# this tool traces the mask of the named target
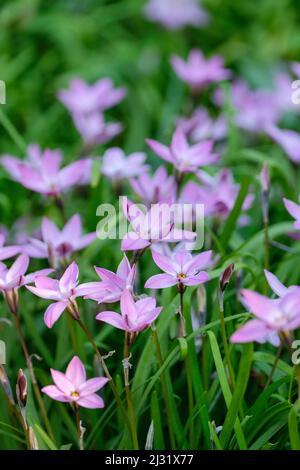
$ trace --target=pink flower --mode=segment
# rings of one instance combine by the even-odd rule
[[[144,173],[148,170],[149,166],[144,164],[146,158],[146,154],[141,152],[136,152],[126,156],[122,149],[115,147],[116,148],[111,148],[106,151],[103,156],[101,170],[104,175],[110,179],[114,181],[118,181],[123,179],[135,177],[140,175]]]
[[[208,281],[210,276],[205,271],[201,270],[206,267],[210,263],[212,252],[210,251],[206,251],[197,255],[193,256],[187,251],[183,251],[175,252],[171,257],[165,256],[153,250],[152,251],[152,256],[155,263],[166,274],[161,274],[155,275],[149,278],[145,285],[146,288],[159,289],[176,285],[191,286],[198,285]]]
[[[44,276],[39,276],[35,278],[35,287],[29,286],[26,288],[37,296],[45,299],[54,300],[55,302],[49,305],[44,314],[44,321],[47,327],[51,328],[60,317],[66,308],[68,309],[75,319],[79,316],[75,302],[75,298],[83,295],[78,284],[78,280],[79,272],[77,264],[74,261],[65,271],[60,280],[51,279]]]
[[[176,197],[176,183],[174,177],[168,175],[167,171],[164,166],[160,166],[156,171],[152,177],[149,173],[142,173],[138,178],[132,179],[130,181],[131,186],[136,193],[140,196],[144,203],[148,206],[152,204],[161,203],[171,203],[175,201]]]
[[[280,146],[281,146],[283,150],[293,163],[300,163],[300,135],[298,132],[291,130],[286,130],[280,129],[274,125],[272,126],[268,126],[266,130],[267,134]]]
[[[161,307],[156,307],[156,300],[151,297],[145,297],[135,302],[131,294],[128,290],[124,290],[121,296],[121,314],[111,311],[106,311],[99,313],[96,317],[97,320],[102,321],[122,330],[133,333],[142,331],[148,327],[159,315],[162,309]]]
[[[257,317],[249,321],[234,333],[231,338],[231,342],[236,343],[245,343],[255,341],[261,343],[269,342],[275,346],[280,344],[279,332],[287,332],[299,328],[300,324],[300,288],[295,288],[276,300],[270,299],[256,292],[244,289],[242,292],[242,301],[246,308]]]
[[[112,80],[108,78],[101,79],[90,85],[88,84],[80,78],[75,78],[70,83],[69,89],[59,91],[58,96],[60,100],[68,109],[73,114],[89,114],[95,111],[103,111],[112,107],[119,103],[126,95],[126,88],[114,88]]]
[[[271,288],[275,294],[279,297],[283,297],[286,294],[295,291],[295,289],[299,289],[299,287],[297,286],[291,286],[287,287],[282,284],[280,280],[272,273],[267,270],[264,270],[265,275],[268,283]]]
[[[5,235],[4,233],[0,233],[0,260],[4,260],[12,257],[21,252],[21,247],[12,245],[13,246],[4,246],[5,242]]]
[[[106,122],[104,117],[101,112],[96,111],[89,114],[77,114],[73,115],[73,119],[74,123],[84,142],[87,147],[106,143],[122,132],[123,128],[122,124],[115,122]]]
[[[85,159],[79,160],[61,169],[60,167],[62,156],[61,152],[57,150],[52,150],[46,149],[43,153],[38,146],[29,146],[29,157],[27,161],[23,161],[13,157],[7,156],[2,157],[2,164],[15,180],[22,184],[24,187],[48,196],[56,196],[63,191],[67,190],[72,186],[85,183],[89,179],[89,175],[91,171],[91,159]]]
[[[116,273],[103,268],[95,267],[95,271],[102,281],[98,282],[94,282],[86,283],[81,285],[81,292],[85,294],[85,298],[94,300],[100,303],[112,303],[120,300],[122,292],[126,289],[132,290],[136,274],[136,266],[134,265],[131,267],[125,254],[119,266]]]
[[[221,115],[216,119],[214,120],[211,118],[208,112],[205,108],[197,108],[192,115],[188,118],[182,118],[178,120],[178,124],[191,141],[191,142],[196,143],[204,139],[211,139],[215,141],[222,140],[227,134],[227,122],[225,116]]]
[[[205,25],[208,21],[208,15],[204,9],[201,6],[197,0],[149,0],[145,8],[145,14],[150,20],[161,24],[170,30],[179,30],[188,25],[197,26]]]
[[[82,235],[82,228],[81,219],[79,214],[75,214],[66,224],[64,228],[60,231],[54,223],[46,217],[43,218],[41,228],[41,234],[42,240],[34,238],[29,238],[29,243],[23,246],[23,252],[34,258],[50,258],[54,265],[56,265],[58,260],[67,258],[68,260],[72,254],[72,253],[86,247],[96,239],[96,234],[95,232],[84,235]]]
[[[79,357],[74,356],[67,368],[65,374],[57,370],[51,369],[51,373],[54,385],[45,386],[42,390],[43,392],[56,401],[73,403],[82,407],[92,409],[104,407],[104,402],[102,398],[95,393],[102,388],[107,383],[108,379],[103,377],[98,377],[87,380],[84,366]]]
[[[300,205],[292,201],[285,198],[283,198],[283,201],[286,208],[289,213],[295,220],[294,224],[294,228],[298,230],[300,229]]]
[[[187,173],[196,171],[199,166],[211,165],[218,160],[219,156],[213,153],[212,152],[213,142],[209,140],[205,140],[194,145],[189,145],[186,137],[181,127],[177,127],[172,139],[171,145],[168,147],[152,139],[147,139],[146,142],[153,151],[164,160],[174,165],[177,170],[182,173]]]
[[[224,61],[222,57],[218,56],[214,56],[206,60],[201,51],[197,49],[193,49],[190,53],[186,62],[178,56],[174,55],[171,58],[171,63],[177,75],[195,91],[199,91],[206,87],[211,83],[217,82],[228,79],[231,75],[230,71],[224,68]]]
[[[202,181],[202,186],[192,181],[188,182],[183,189],[180,199],[180,202],[194,204],[196,203],[204,205],[205,216],[216,216],[222,218],[222,219],[228,216],[234,205],[241,185],[235,183],[231,171],[228,169],[223,169],[217,175],[212,176],[201,170],[197,171],[197,176]],[[243,210],[248,210],[253,201],[253,195],[248,195],[245,200],[243,206]]]
[[[158,204],[152,205],[151,209],[145,212],[137,205],[124,198],[123,201],[123,211],[132,228],[124,237],[122,241],[122,251],[128,251],[143,250],[155,242],[174,242],[186,239],[190,241],[194,240],[196,234],[193,232],[174,228],[174,216],[169,205],[165,204]]]

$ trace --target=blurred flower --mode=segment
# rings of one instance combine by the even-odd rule
[[[122,149],[115,147],[107,150],[106,151],[103,156],[101,170],[104,175],[110,179],[114,181],[118,181],[123,179],[135,177],[140,175],[144,173],[148,170],[149,166],[144,164],[146,158],[146,154],[141,152],[136,152],[126,156]]]
[[[196,235],[195,233],[185,230],[174,228],[174,215],[170,207],[166,204],[158,204],[152,205],[151,209],[146,213],[137,205],[124,198],[123,203],[123,207],[124,215],[130,223],[132,228],[124,237],[122,241],[122,250],[125,251],[142,250],[148,247],[155,242],[176,242],[185,239],[192,241]]]
[[[54,300],[56,302],[49,305],[44,314],[44,321],[47,327],[51,328],[60,317],[66,308],[74,319],[79,319],[79,314],[78,309],[75,301],[76,297],[82,296],[83,294],[80,289],[81,287],[78,283],[79,270],[77,265],[74,261],[65,271],[60,279],[60,280],[53,279],[43,276],[38,276],[34,279],[35,283],[35,287],[27,286],[27,289],[31,291],[34,294],[44,299]]]
[[[215,141],[221,140],[226,137],[227,133],[227,122],[225,116],[220,115],[217,119],[213,120],[206,109],[201,107],[196,109],[191,117],[187,118],[183,118],[179,119],[177,123],[192,142],[196,143],[204,139],[211,139]]]
[[[4,167],[10,174],[13,178],[27,188],[48,196],[56,196],[63,191],[67,190],[72,186],[86,183],[89,178],[91,170],[91,159],[82,159],[70,164],[62,169],[60,167],[62,156],[61,151],[46,149],[43,153],[38,145],[33,145],[28,148],[28,159],[23,161],[19,159],[7,155],[2,157],[1,162]]]
[[[81,293],[84,293],[85,298],[94,300],[100,303],[112,303],[120,300],[121,295],[125,289],[132,290],[136,274],[136,265],[131,266],[125,254],[119,266],[116,273],[103,268],[95,267],[95,271],[102,281],[98,282],[90,282],[81,285]]]
[[[64,259],[69,259],[72,253],[86,247],[96,239],[96,233],[94,232],[84,235],[82,235],[82,228],[81,219],[79,214],[75,214],[66,224],[61,231],[58,228],[53,222],[46,217],[43,218],[41,228],[41,236],[42,240],[35,238],[29,238],[29,243],[23,245],[22,250],[31,257],[36,258],[49,258],[55,267],[57,264],[57,260]]]
[[[267,194],[269,192],[270,186],[270,176],[269,167],[267,163],[264,163],[262,170],[260,174],[260,182],[262,191]]]
[[[21,252],[21,247],[17,246],[4,246],[5,242],[5,238],[6,238],[4,233],[0,233],[0,260],[4,260],[12,257]]]
[[[175,180],[173,176],[169,176],[165,167],[161,165],[155,172],[153,176],[148,173],[142,173],[138,178],[132,179],[130,181],[131,186],[135,192],[139,195],[145,204],[148,205],[165,202],[170,203],[174,202],[176,197],[176,184]]]
[[[202,184],[201,186],[193,181],[189,181],[185,186],[180,197],[180,202],[194,204],[196,203],[204,205],[205,216],[215,216],[225,219],[231,211],[234,205],[240,189],[240,185],[234,182],[232,172],[228,169],[223,169],[217,175],[212,176],[201,170],[196,173]],[[253,195],[249,194],[245,199],[243,206],[244,211],[250,208],[253,201]],[[241,219],[242,223],[245,219]]]
[[[52,399],[62,402],[69,402],[85,408],[95,409],[104,407],[103,399],[95,393],[102,388],[107,383],[108,379],[104,377],[98,377],[87,380],[84,366],[79,357],[74,356],[67,368],[65,374],[57,370],[51,369],[51,374],[55,385],[46,386],[41,390]]]
[[[242,302],[249,311],[254,314],[257,318],[249,321],[234,333],[231,338],[231,342],[236,343],[245,343],[255,341],[259,343],[269,342],[275,346],[279,346],[280,342],[279,334],[294,330],[300,326],[300,287],[290,292],[275,300],[270,299],[265,296],[253,291],[247,290],[242,290]]]
[[[202,269],[206,267],[210,263],[212,252],[209,250],[194,256],[188,251],[181,251],[174,253],[171,258],[163,255],[152,249],[152,256],[154,261],[161,270],[165,272],[165,274],[161,274],[155,275],[149,278],[145,285],[146,288],[159,289],[176,285],[191,286],[198,285],[208,281],[210,276],[204,271]]]
[[[25,275],[29,264],[29,256],[25,254],[21,254],[11,266],[9,269],[4,263],[0,262],[0,290],[3,294],[12,312],[16,313],[18,306],[18,295],[17,290],[22,286],[29,284],[33,282],[37,276],[46,276],[54,271],[51,269],[45,269],[34,272],[30,274]]]
[[[289,213],[295,220],[294,224],[294,228],[298,230],[300,229],[300,205],[292,201],[285,198],[283,198],[283,201],[286,208]]]
[[[101,79],[90,85],[80,78],[71,80],[69,89],[59,91],[58,96],[61,102],[66,106],[70,113],[76,115],[84,114],[84,115],[92,113],[96,111],[103,111],[112,107],[119,103],[126,95],[126,88],[114,88],[112,80],[108,78]]]
[[[98,112],[94,112],[86,115],[82,114],[77,114],[73,116],[74,123],[84,142],[87,147],[91,147],[95,145],[104,144],[111,140],[120,133],[123,129],[122,124],[117,122],[106,122],[102,113]]]
[[[194,145],[189,145],[186,137],[181,127],[177,127],[172,139],[171,145],[168,147],[152,139],[147,139],[146,142],[153,151],[164,160],[174,165],[175,168],[181,173],[195,172],[199,166],[211,165],[217,161],[219,157],[217,154],[212,153],[213,142],[210,140],[205,140]]]
[[[205,10],[202,8],[197,0],[149,0],[145,8],[145,14],[152,21],[160,23],[168,29],[173,30],[179,30],[188,25],[197,26],[205,25],[208,21],[209,17]]]
[[[269,125],[266,129],[267,134],[279,145],[281,146],[283,150],[291,160],[295,163],[300,163],[300,133],[292,130],[284,130],[280,129],[274,125]]]
[[[282,284],[280,280],[272,273],[267,270],[264,270],[265,275],[268,283],[272,290],[277,296],[282,297],[286,294],[294,291],[298,289],[300,288],[297,286],[291,286],[287,287]]]
[[[133,333],[141,331],[147,328],[157,318],[163,307],[156,307],[156,300],[151,297],[145,297],[135,302],[129,290],[124,290],[121,296],[121,314],[111,311],[106,311],[99,313],[96,317],[97,320],[102,321],[122,330]]]
[[[218,56],[214,56],[206,60],[201,51],[197,49],[193,49],[190,53],[186,62],[177,55],[173,55],[171,58],[171,64],[174,70],[179,77],[190,86],[192,90],[199,91],[206,87],[212,83],[228,79],[231,75],[230,71],[224,68],[224,61],[222,57]]]

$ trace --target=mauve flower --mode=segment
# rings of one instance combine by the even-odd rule
[[[283,201],[286,208],[289,213],[295,220],[294,224],[294,228],[298,230],[300,229],[300,205],[292,201],[285,198],[283,198]]]
[[[39,276],[34,279],[35,283],[35,287],[27,286],[27,289],[31,291],[34,294],[44,299],[54,300],[55,302],[49,305],[44,314],[44,321],[47,327],[51,328],[60,317],[66,308],[76,320],[79,316],[79,315],[75,299],[83,294],[80,289],[81,287],[78,283],[79,270],[77,265],[74,261],[65,271],[60,279],[60,280],[53,279],[43,276]]]
[[[184,203],[195,204],[204,204],[204,211],[206,216],[215,216],[223,219],[228,216],[234,206],[237,197],[240,189],[240,185],[235,183],[231,171],[228,169],[222,169],[217,175],[212,176],[201,170],[196,173],[202,184],[200,185],[190,180],[183,188],[180,198],[180,202]],[[249,209],[253,201],[253,195],[249,194],[245,199],[242,209],[245,211]]]
[[[163,307],[156,307],[156,300],[151,297],[145,297],[135,302],[129,290],[124,290],[121,296],[120,303],[121,301],[121,314],[111,311],[100,312],[96,317],[97,320],[102,321],[122,330],[132,333],[140,332],[147,328],[157,318]]]
[[[146,154],[142,152],[135,152],[127,156],[122,149],[115,147],[107,150],[106,151],[103,156],[101,168],[101,171],[105,176],[114,181],[119,181],[123,179],[131,178],[140,175],[144,173],[148,170],[149,166],[144,164],[146,159]]]
[[[13,157],[7,156],[2,157],[2,164],[15,180],[22,184],[25,188],[38,192],[47,196],[55,196],[75,185],[87,183],[91,170],[91,159],[82,159],[68,165],[60,170],[62,155],[60,151],[47,149],[42,153],[38,146],[30,146],[29,151],[28,160],[23,161]]]
[[[219,157],[217,154],[212,153],[213,142],[210,140],[205,140],[193,145],[189,145],[186,137],[181,127],[178,127],[173,135],[171,144],[169,147],[151,139],[147,139],[146,142],[153,151],[155,153],[164,160],[174,165],[175,168],[181,173],[187,173],[196,171],[199,166],[211,165],[217,161]]]
[[[145,8],[145,13],[148,19],[161,24],[170,30],[179,30],[186,26],[201,26],[207,24],[209,17],[205,10],[201,6],[199,1],[195,0],[149,0]]]
[[[176,252],[170,257],[162,255],[156,251],[152,250],[152,256],[155,263],[166,274],[158,274],[149,278],[145,285],[145,288],[159,289],[177,285],[190,286],[199,285],[208,281],[210,276],[203,269],[210,264],[212,252],[210,251],[206,251],[194,256],[189,251],[182,251]]]
[[[242,290],[242,302],[250,312],[258,318],[252,319],[236,331],[231,337],[231,342],[236,343],[245,343],[255,341],[259,343],[269,342],[275,346],[279,346],[280,342],[279,334],[299,328],[300,324],[300,288],[296,288],[277,299],[271,299],[254,291],[246,290]]]
[[[208,59],[206,59],[201,51],[197,49],[193,49],[190,53],[186,62],[177,55],[173,55],[171,58],[171,64],[178,77],[188,84],[193,91],[199,91],[206,87],[212,83],[228,79],[231,75],[230,71],[224,68],[224,61],[222,57],[218,56],[214,56]]]
[[[137,195],[138,194],[143,201],[147,206],[158,203],[171,203],[175,201],[176,197],[176,184],[175,180],[173,176],[169,176],[165,167],[164,166],[160,166],[153,175],[146,173],[141,174],[138,178],[132,179],[130,181],[131,186]]]
[[[90,85],[81,79],[79,78],[71,80],[69,89],[59,91],[58,96],[60,100],[68,109],[73,115],[88,114],[92,113],[95,111],[103,111],[116,105],[126,96],[126,88],[114,88],[112,80],[108,78],[104,78],[99,80],[93,84]]]
[[[177,242],[185,239],[191,241],[195,239],[196,235],[194,232],[174,228],[174,222],[175,214],[173,214],[169,205],[167,204],[154,204],[146,213],[137,205],[124,198],[123,201],[123,207],[124,215],[130,223],[132,229],[123,238],[121,247],[123,251],[131,251],[142,250],[148,247],[153,243],[158,242]]]
[[[279,297],[283,297],[285,294],[290,293],[298,289],[299,289],[299,287],[294,285],[287,287],[282,283],[281,282],[274,274],[267,270],[264,270],[265,275],[268,283],[274,293]]]
[[[96,111],[87,115],[81,114],[73,115],[73,119],[74,123],[84,142],[87,147],[91,147],[95,145],[105,144],[119,134],[123,129],[122,123],[116,122],[106,122],[104,117],[101,112]]]
[[[53,269],[45,269],[34,272],[29,274],[25,274],[27,270],[29,263],[29,256],[25,254],[21,254],[13,263],[9,269],[4,263],[0,262],[0,290],[3,294],[12,312],[16,313],[18,306],[18,294],[17,292],[20,287],[34,282],[37,276],[45,276],[53,272]],[[48,279],[47,277],[44,278]]]
[[[22,247],[13,245],[11,246],[4,246],[5,244],[5,238],[6,238],[4,233],[0,233],[0,261],[5,259],[10,258],[14,256],[19,253],[20,253]]]
[[[225,138],[227,134],[227,122],[225,116],[220,115],[217,119],[213,120],[206,109],[201,107],[196,109],[192,115],[188,118],[180,118],[176,124],[181,127],[183,131],[194,144],[204,139],[211,139],[215,141],[221,140]]]
[[[119,301],[124,290],[127,289],[132,290],[136,274],[136,265],[131,266],[125,254],[119,266],[116,273],[103,268],[95,267],[95,271],[102,281],[98,282],[92,282],[81,284],[81,293],[84,293],[85,298],[94,300],[100,303],[111,303]]]
[[[280,129],[274,125],[272,126],[268,126],[266,129],[267,134],[280,146],[281,146],[283,150],[293,163],[300,163],[300,135],[298,132],[291,130],[286,130]]]
[[[97,377],[87,380],[84,366],[79,357],[74,356],[67,368],[65,374],[57,370],[51,369],[51,374],[55,385],[44,386],[41,391],[46,394],[51,398],[57,401],[72,403],[85,408],[95,409],[96,408],[104,408],[104,402],[102,398],[95,393],[102,388],[108,381],[108,379],[104,377]]]
[[[22,246],[22,251],[26,253],[31,257],[36,258],[50,258],[55,266],[57,264],[57,260],[64,259],[69,259],[73,252],[80,250],[92,243],[96,238],[96,231],[85,235],[82,234],[82,228],[81,219],[79,214],[75,214],[66,224],[61,231],[58,228],[55,223],[54,223],[46,217],[43,218],[41,228],[41,236],[42,240],[35,238],[29,238],[29,243]]]

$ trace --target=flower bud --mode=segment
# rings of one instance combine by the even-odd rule
[[[25,374],[24,374],[22,369],[19,369],[16,386],[16,392],[18,403],[21,409],[26,407],[27,399],[27,380]]]
[[[234,264],[232,263],[225,269],[220,278],[220,279],[219,283],[221,291],[224,292],[226,289],[229,283],[234,270]]]

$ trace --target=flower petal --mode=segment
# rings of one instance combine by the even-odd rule
[[[83,364],[79,358],[78,356],[74,356],[68,365],[67,369],[66,370],[66,374],[65,374],[68,380],[73,384],[76,389],[86,381],[86,372]]]
[[[54,324],[60,317],[67,306],[67,302],[65,301],[61,301],[49,305],[45,312],[44,317],[44,321],[46,325],[48,328],[52,328]]]

